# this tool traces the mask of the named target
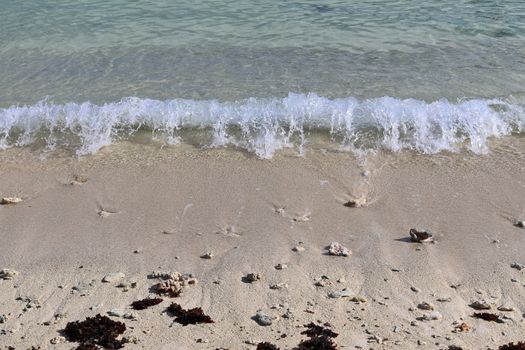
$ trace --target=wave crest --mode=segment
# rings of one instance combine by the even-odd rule
[[[331,99],[312,94],[300,94],[291,93],[285,98],[252,98],[235,102],[221,102],[214,100],[198,100],[176,99],[164,101],[131,97],[117,102],[96,105],[89,102],[81,103],[54,104],[46,100],[31,106],[14,106],[0,110],[0,147],[24,146],[39,142],[49,148],[65,147],[75,149],[78,155],[94,153],[102,147],[119,140],[128,139],[141,130],[151,131],[153,137],[171,144],[186,141],[188,130],[199,131],[199,145],[214,147],[232,145],[246,149],[263,158],[270,158],[278,149],[295,148],[301,153],[309,141],[309,136],[316,132],[328,133],[331,141],[338,147],[354,150],[384,149],[394,151],[408,149],[426,153],[435,153],[443,151],[457,151],[466,148],[476,153],[486,153],[488,149],[488,138],[525,132],[525,110],[522,105],[499,99],[475,99],[459,101],[454,103],[444,99],[429,103],[420,100],[385,97],[361,100],[354,97]]]

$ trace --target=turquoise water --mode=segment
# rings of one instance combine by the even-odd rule
[[[284,142],[283,134],[297,133],[305,142],[305,129],[294,129],[294,123],[309,128],[323,127],[333,131],[345,147],[367,144],[394,149],[411,148],[427,152],[455,149],[456,142],[475,139],[474,152],[485,148],[486,138],[524,131],[525,69],[525,1],[467,0],[383,1],[146,1],[112,0],[11,1],[0,0],[0,139],[3,147],[30,143],[37,134],[73,133],[85,149],[93,150],[123,135],[122,129],[147,128],[160,131],[171,140],[182,140],[176,133],[181,128],[198,126],[211,128],[215,141],[217,132],[224,132],[223,144],[261,144],[271,150]],[[374,142],[355,142],[371,129],[377,129]],[[431,144],[424,143],[425,130],[435,130]],[[249,130],[243,134],[229,134],[228,127]],[[327,98],[331,108],[311,106]],[[431,102],[446,100],[437,113]],[[251,107],[232,113],[231,105]],[[465,100],[475,101],[476,107],[465,108]],[[347,109],[338,100],[358,108]],[[248,101],[257,98],[256,108]],[[333,122],[342,118],[344,126]],[[104,135],[88,136],[104,130]],[[397,139],[385,140],[385,134]],[[385,95],[392,99],[377,100]]]

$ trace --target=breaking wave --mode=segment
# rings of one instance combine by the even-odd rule
[[[30,106],[13,106],[0,110],[0,148],[4,149],[15,146],[25,146],[39,143],[48,148],[71,148],[79,155],[94,153],[102,147],[121,140],[132,140],[134,135],[145,132],[152,135],[152,139],[171,144],[190,141],[204,147],[217,147],[231,145],[245,149],[263,158],[270,158],[278,149],[295,148],[301,153],[316,133],[328,136],[328,140],[337,147],[352,150],[384,150],[397,151],[406,149],[430,154],[445,151],[458,151],[466,149],[476,153],[487,153],[489,138],[525,132],[525,105],[501,99],[474,99],[451,102],[445,99],[429,102],[413,99],[400,99],[385,97],[360,100],[354,97],[331,99],[312,94],[290,94],[283,98],[251,98],[234,102],[222,102],[214,100],[198,100],[176,99],[164,101],[131,97],[116,102],[97,105],[89,102],[58,104],[45,100]]]

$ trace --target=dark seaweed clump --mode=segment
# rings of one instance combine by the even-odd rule
[[[337,350],[337,346],[333,340],[335,338],[339,335],[328,328],[327,328],[311,323],[304,326],[308,329],[301,333],[306,335],[310,338],[307,340],[301,341],[298,346],[297,350]]]
[[[256,350],[280,350],[277,346],[268,342],[263,342],[258,344]]]
[[[354,208],[358,205],[357,204],[356,202],[351,200],[351,201],[346,202],[343,204],[345,207]]]
[[[184,310],[179,304],[173,303],[167,308],[169,314],[175,317],[175,321],[185,326],[189,324],[206,323],[215,323],[209,316],[205,315],[202,309],[197,307],[189,310]]]
[[[525,350],[525,341],[523,342],[519,341],[521,342],[519,342],[515,344],[511,342],[511,343],[504,345],[501,346],[497,349],[502,350]]]
[[[487,321],[495,322],[499,323],[503,323],[503,320],[500,319],[498,315],[490,313],[485,313],[474,313],[472,316],[472,317],[480,319]]]
[[[153,306],[159,304],[164,300],[160,298],[147,298],[141,300],[135,301],[131,304],[132,308],[136,310],[142,310],[146,309],[151,306]]]
[[[122,341],[116,338],[126,330],[126,326],[123,322],[114,321],[107,317],[99,314],[94,317],[89,317],[84,321],[79,321],[69,322],[66,326],[63,332],[68,341],[82,343],[77,349],[80,350],[88,350],[97,349],[97,345],[107,349],[119,349],[123,347]]]

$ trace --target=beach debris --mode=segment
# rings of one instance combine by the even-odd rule
[[[350,298],[351,303],[352,302],[359,303],[366,303],[367,301],[367,299],[365,297],[361,296],[354,296]]]
[[[23,201],[22,198],[18,197],[2,197],[0,200],[0,204],[3,205],[9,205],[21,203]]]
[[[257,310],[255,315],[253,318],[259,325],[264,326],[268,326],[272,324],[275,319],[276,318],[265,314],[262,310]]]
[[[416,228],[412,228],[409,232],[410,238],[411,236],[412,241],[420,243],[425,243],[432,242],[433,240],[433,235],[429,231],[414,229]]]
[[[181,277],[181,273],[177,272],[156,271],[155,271],[154,271],[147,276],[150,279],[159,279],[163,280],[174,279],[178,279]]]
[[[513,342],[503,345],[498,348],[498,350],[525,350],[525,341],[521,342],[521,341],[515,344]]]
[[[212,259],[214,255],[213,252],[208,252],[202,255],[201,256],[202,259]]]
[[[418,293],[422,291],[418,288],[414,286],[412,286],[410,287],[411,291],[412,291],[416,293]]]
[[[497,315],[492,313],[488,313],[484,312],[485,313],[475,313],[471,316],[474,318],[482,319],[482,320],[500,323],[504,323],[504,321]]]
[[[66,340],[66,338],[61,336],[59,336],[52,338],[50,341],[50,343],[55,345],[61,343],[65,342]]]
[[[507,305],[502,305],[497,308],[498,311],[507,312],[511,312],[515,311],[515,308],[511,306]]]
[[[440,320],[443,318],[442,314],[437,311],[432,311],[431,313],[427,314],[422,317],[421,316],[421,320],[427,321],[431,321]]]
[[[158,272],[154,271],[147,277],[151,279],[154,278],[160,279],[161,281],[151,287],[152,291],[159,295],[166,295],[170,297],[176,297],[180,295],[184,286],[193,285],[197,283],[197,279],[191,274],[182,274],[178,272]]]
[[[276,265],[275,268],[277,270],[282,270],[287,268],[288,266],[286,264],[282,264],[280,263]]]
[[[17,274],[18,276],[18,272],[14,270],[7,268],[3,268],[5,269],[0,270],[0,279],[5,280],[12,280]]]
[[[178,281],[170,279],[158,283],[153,286],[152,285],[152,289],[156,294],[161,295],[166,295],[170,297],[178,297],[182,292],[182,287],[179,281]]]
[[[525,264],[522,264],[520,263],[515,262],[511,264],[511,268],[518,269],[516,270],[521,271],[525,269]]]
[[[131,335],[132,336],[123,336],[122,341],[123,344],[127,343],[138,344],[139,342],[139,338],[135,336]]]
[[[332,285],[332,283],[329,278],[328,276],[324,275],[320,276],[322,277],[317,278],[314,284],[315,286],[320,287],[324,287],[328,285]]]
[[[346,202],[343,205],[346,207],[353,208],[357,207],[357,202],[353,200],[350,200]]]
[[[452,300],[452,298],[450,297],[438,297],[436,300],[439,302],[445,303],[446,302],[451,302]]]
[[[121,288],[123,292],[125,292],[129,291],[129,288],[136,288],[137,284],[137,282],[135,281],[124,281],[122,282],[121,282],[115,287],[120,288]]]
[[[299,215],[292,218],[293,221],[296,222],[308,222],[310,219],[310,215],[311,215],[307,210],[303,215]]]
[[[418,303],[417,307],[422,310],[430,310],[430,311],[435,309],[434,305],[430,303],[426,302],[423,302],[419,304]]]
[[[261,280],[261,278],[260,274],[256,273],[248,273],[243,279],[244,282],[251,283]]]
[[[114,210],[116,211],[102,209],[98,209],[100,210],[96,213],[101,217],[104,218],[106,218],[118,213],[118,211]]]
[[[142,300],[134,301],[131,305],[131,307],[135,310],[143,310],[148,308],[152,306],[160,304],[163,300],[164,299],[158,298],[147,298]]]
[[[463,322],[455,327],[455,330],[461,332],[469,332],[471,329],[471,325],[470,327],[467,323]]]
[[[345,288],[346,289],[340,290],[342,291],[337,291],[329,293],[328,296],[331,298],[339,298],[348,297],[352,297],[353,293]]]
[[[339,256],[344,256],[346,257],[351,255],[352,254],[350,250],[339,243],[337,242],[332,242],[327,248],[330,255]]]
[[[277,346],[268,342],[264,342],[257,344],[256,350],[280,350]]]
[[[80,185],[85,183],[88,181],[88,177],[83,175],[78,174],[74,174],[73,177],[72,182],[71,180],[70,185]]]
[[[125,312],[124,310],[115,308],[108,311],[107,312],[108,316],[119,317],[134,320],[138,319],[137,318],[137,315],[133,313]]]
[[[4,314],[0,314],[0,324],[7,322],[8,318],[8,316]]]
[[[336,350],[337,346],[333,340],[335,338],[339,335],[328,328],[317,325],[313,323],[309,324],[304,326],[308,329],[300,333],[305,335],[310,339],[301,341],[298,346],[298,349],[303,350]]]
[[[286,283],[276,283],[278,284],[273,284],[269,286],[270,289],[275,290],[287,289],[288,288],[288,284]]]
[[[173,303],[167,308],[167,311],[170,315],[175,317],[175,322],[182,324],[184,327],[190,324],[207,323],[215,323],[209,316],[204,314],[203,310],[199,307],[194,308],[186,310],[184,310],[179,304]]]
[[[514,226],[521,228],[525,228],[525,220],[517,220],[514,222]]]
[[[111,283],[116,282],[120,280],[125,277],[125,274],[121,272],[112,272],[114,273],[109,273],[103,277],[102,282],[107,283]]]
[[[117,339],[126,330],[126,326],[123,322],[114,321],[107,317],[99,314],[94,317],[89,317],[82,321],[69,322],[66,326],[63,332],[67,340],[71,342],[77,342],[81,344],[77,349],[97,349],[97,345],[107,349],[119,349],[123,347],[123,342]]]
[[[298,245],[293,248],[291,249],[296,252],[301,252],[305,251],[305,249],[303,245]]]
[[[468,305],[472,308],[478,310],[489,310],[492,308],[490,304],[485,301],[481,300],[482,301],[475,301]]]

